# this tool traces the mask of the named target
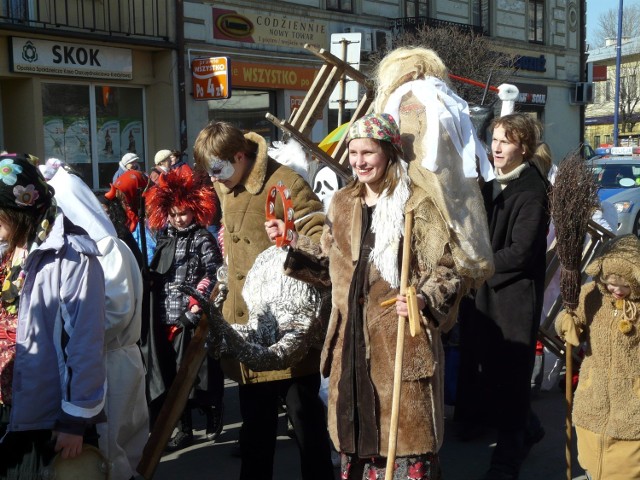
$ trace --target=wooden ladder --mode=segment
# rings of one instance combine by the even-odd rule
[[[306,44],[304,48],[323,60],[324,63],[299,108],[294,110],[289,120],[281,120],[267,112],[266,118],[288,135],[294,138],[313,154],[318,159],[327,165],[338,175],[347,181],[351,180],[352,176],[348,164],[348,155],[345,135],[339,142],[331,155],[323,151],[309,137],[315,122],[321,117],[325,107],[329,100],[332,92],[342,79],[351,79],[356,81],[363,87],[365,92],[357,106],[351,119],[349,125],[367,113],[373,100],[374,94],[372,84],[366,75],[327,51],[314,45]]]

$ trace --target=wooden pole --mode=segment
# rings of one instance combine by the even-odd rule
[[[572,345],[565,341],[566,369],[565,385],[566,407],[566,447],[565,451],[567,471],[566,469],[567,480],[572,480],[572,410],[573,388],[573,368]]]
[[[142,457],[137,467],[138,473],[147,480],[152,478],[173,430],[183,411],[186,406],[189,394],[193,386],[199,370],[207,354],[205,344],[209,328],[207,316],[202,315],[187,348],[179,369],[160,411],[157,420],[144,448]]]
[[[391,416],[389,432],[389,438],[385,476],[385,480],[392,480],[394,475],[397,442],[399,409],[401,393],[402,371],[406,317],[398,316],[398,324],[396,350],[395,358]],[[404,295],[406,292],[408,282],[411,251],[411,238],[413,222],[413,211],[405,213],[405,223],[401,274],[400,287],[400,293]]]

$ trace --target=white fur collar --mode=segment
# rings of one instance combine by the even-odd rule
[[[402,159],[399,163],[401,170],[400,180],[390,197],[386,189],[381,195],[374,209],[371,228],[375,236],[375,245],[370,254],[370,260],[379,271],[383,279],[387,281],[392,288],[399,288],[400,274],[398,266],[398,254],[404,231],[404,209],[410,195],[410,181],[407,171],[407,164]]]

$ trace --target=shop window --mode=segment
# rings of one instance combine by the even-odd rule
[[[124,154],[130,152],[136,153],[144,161],[143,89],[93,85],[76,85],[45,83],[42,88],[45,158],[55,157],[64,161],[80,174],[85,182],[93,189],[107,189],[118,166],[118,162]]]
[[[429,0],[405,0],[405,17],[429,17]]]
[[[353,4],[352,0],[327,0],[326,5],[327,10],[334,10],[344,12],[349,12],[349,13],[353,11]]]
[[[545,19],[544,10],[544,0],[528,0],[528,8],[529,42],[536,43],[544,43],[544,23]]]
[[[227,121],[245,132],[252,131],[264,137],[268,143],[277,139],[275,126],[265,118],[266,112],[277,116],[276,107],[276,97],[274,91],[233,89],[233,94],[230,98],[221,100],[208,100],[209,113],[208,117],[210,121]]]

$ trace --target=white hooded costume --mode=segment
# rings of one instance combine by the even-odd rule
[[[145,394],[145,371],[140,350],[137,344],[141,335],[143,285],[140,271],[134,256],[124,242],[117,238],[116,231],[95,195],[81,179],[60,168],[48,182],[55,190],[55,200],[64,213],[72,222],[86,230],[91,238],[95,241],[102,256],[97,257],[104,271],[105,287],[105,343],[107,378],[107,392],[105,408],[107,422],[97,425],[100,448],[111,464],[111,480],[127,480],[137,475],[135,469],[139,461],[148,438],[149,429],[148,412]]]

